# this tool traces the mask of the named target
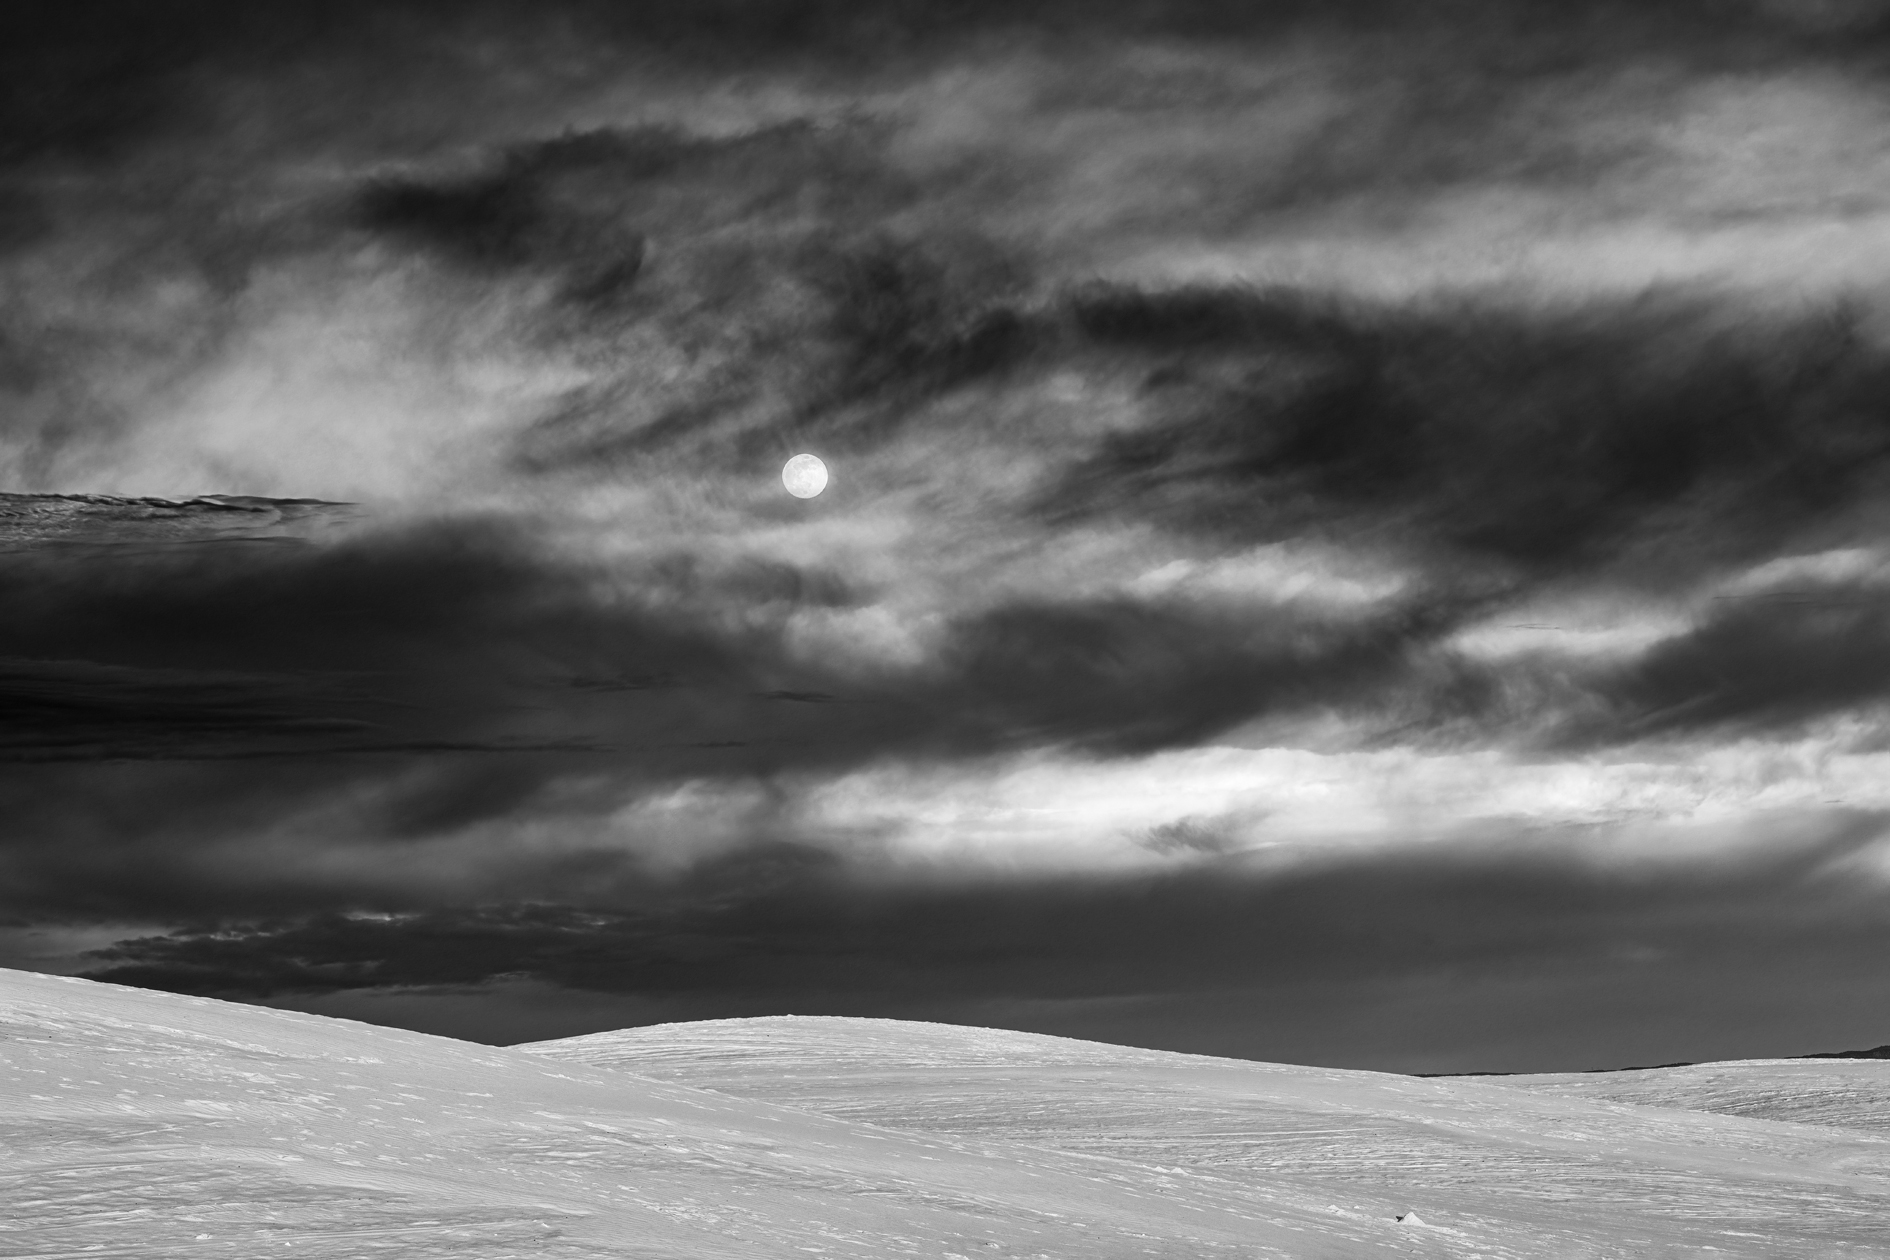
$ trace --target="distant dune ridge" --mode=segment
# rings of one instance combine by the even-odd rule
[[[1879,1224],[1890,1209],[1890,1133],[1843,1127],[1840,1113],[1810,1125],[1562,1096],[1559,1080],[1449,1081],[1183,1055],[996,1030],[887,1020],[776,1017],[665,1025],[502,1049],[329,1018],[0,969],[0,1254],[19,1257],[523,1257],[669,1260],[806,1255],[1074,1260],[1411,1256],[1524,1260],[1622,1256],[1886,1257]],[[1890,1094],[1890,1065],[1859,1060],[1796,1066],[1852,1082],[1861,1114]],[[1757,1063],[1710,1065],[1788,1090],[1794,1078]]]
[[[1890,1043],[1867,1050],[1817,1053],[1800,1057],[1814,1059],[1890,1059]]]
[[[286,499],[239,495],[204,495],[182,500],[88,494],[0,494],[0,549],[63,543],[124,543],[309,536],[355,518],[353,505],[314,499]]]
[[[1890,1255],[1890,1249],[1831,1250],[1841,1240],[1875,1242],[1883,1232],[1874,1224],[1856,1233],[1852,1211],[1881,1215],[1890,1165],[1890,1068],[1871,1062],[1768,1060],[1700,1065],[1680,1071],[1504,1077],[1501,1085],[1292,1066],[1133,1049],[1014,1032],[879,1020],[791,1017],[710,1021],[624,1030],[524,1047],[538,1053],[882,1125],[964,1137],[991,1136],[1260,1183],[1287,1177],[1389,1193],[1432,1226],[1467,1219],[1525,1221],[1570,1240],[1556,1255],[1662,1255],[1666,1231],[1686,1221],[1690,1246],[1767,1256]],[[1579,1114],[1555,1109],[1573,1099],[1602,1104]]]

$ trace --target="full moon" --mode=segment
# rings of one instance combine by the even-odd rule
[[[820,494],[828,482],[828,474],[825,464],[815,455],[803,453],[795,456],[786,463],[782,471],[782,481],[788,492],[799,498],[811,498]]]

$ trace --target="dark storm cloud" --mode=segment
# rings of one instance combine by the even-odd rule
[[[86,496],[6,496],[0,504],[0,592],[11,612],[0,636],[15,755],[183,756],[392,749],[414,741],[512,747],[530,730],[588,743],[669,736],[721,743],[791,743],[771,764],[846,762],[904,748],[950,755],[1051,743],[1114,752],[1182,745],[1257,714],[1309,705],[1372,704],[1371,692],[1405,683],[1428,647],[1479,607],[1475,600],[1419,598],[1360,618],[1277,605],[1257,616],[1184,601],[1123,597],[1011,600],[949,618],[931,660],[895,668],[789,656],[782,635],[797,611],[869,607],[877,595],[826,571],[761,560],[712,561],[678,549],[618,569],[561,559],[520,521],[466,518],[359,533],[323,544],[296,538],[346,521],[345,505],[249,498],[179,502]],[[814,714],[755,701],[849,700]],[[611,698],[642,707],[638,718],[608,708]]]
[[[7,668],[8,746],[16,755],[177,756],[375,750],[415,743],[504,746],[533,738],[504,733],[522,685],[563,686],[574,667],[603,675],[681,670],[713,677],[739,670],[722,650],[655,619],[615,613],[584,597],[578,577],[544,561],[506,524],[464,521],[326,547],[292,542],[193,540],[153,548],[119,540],[76,549],[45,546],[0,557],[0,583],[10,610],[0,641]]]
[[[208,858],[221,846],[267,833],[301,812],[339,809],[354,816],[313,834],[297,850],[304,859],[359,843],[413,841],[522,811],[563,778],[607,771],[626,784],[720,770],[751,734],[745,719],[759,710],[809,709],[762,697],[778,679],[768,634],[745,631],[738,615],[786,598],[822,598],[819,581],[748,567],[705,589],[685,566],[615,600],[598,592],[599,574],[551,559],[512,523],[461,521],[368,534],[328,544],[239,540],[40,547],[0,555],[0,589],[10,612],[0,633],[0,701],[5,717],[0,789],[8,822],[0,848],[10,903],[74,908],[141,905],[320,904],[382,882],[346,859],[327,872]],[[476,855],[418,881],[431,887],[481,873]],[[539,862],[541,877],[579,879],[555,860]]]
[[[964,748],[1048,744],[1121,756],[1189,745],[1211,738],[1248,719],[1322,706],[1382,719],[1407,699],[1402,693],[1426,679],[1427,649],[1464,614],[1447,604],[1404,608],[1362,622],[1322,621],[1295,614],[1211,613],[1125,600],[1106,604],[1015,604],[963,622],[942,655],[945,671],[938,694],[940,729],[964,732]]]
[[[1472,306],[1371,309],[1298,293],[1193,288],[1157,294],[1119,288],[1077,298],[1073,317],[1090,338],[1148,365],[1145,424],[1112,436],[1079,462],[1043,506],[1050,521],[1124,513],[1249,541],[1336,530],[1377,543],[1388,535],[1514,566],[1531,579],[1634,561],[1655,569],[1682,563],[1700,570],[1769,550],[1796,531],[1869,503],[1890,467],[1890,358],[1846,308],[1795,320],[1741,315],[1737,309],[1678,297],[1597,303],[1567,313]]]
[[[831,575],[750,563],[720,569],[681,555],[627,575],[554,558],[515,525],[458,521],[320,544],[232,542],[29,550],[0,557],[0,699],[7,721],[0,747],[7,908],[18,913],[147,919],[351,905],[428,913],[507,888],[558,902],[591,893],[613,904],[659,887],[633,837],[554,853],[502,840],[470,842],[438,869],[409,870],[402,846],[502,821],[585,837],[625,803],[683,781],[718,783],[738,794],[786,772],[834,773],[894,758],[925,763],[1046,749],[1116,757],[1192,746],[1256,717],[1342,714],[1357,735],[1406,739],[1456,723],[1498,738],[1516,724],[1588,747],[1723,728],[1772,729],[1869,700],[1887,687],[1881,599],[1865,587],[1799,582],[1781,598],[1723,599],[1719,616],[1621,666],[1561,669],[1555,686],[1530,691],[1539,663],[1471,666],[1440,643],[1483,603],[1425,598],[1342,619],[1281,606],[1262,613],[1151,598],[1014,602],[951,619],[925,661],[892,668],[790,653],[786,628],[801,611],[861,607],[872,596]],[[301,841],[301,864],[218,859],[226,845],[337,800],[350,812]],[[779,790],[726,837],[739,852],[813,856],[818,850],[765,847],[797,826]],[[1150,840],[1157,852],[1212,853],[1225,846],[1197,828],[1168,829]],[[822,905],[840,877],[789,880],[792,896]],[[1118,895],[1082,881],[1084,898]]]
[[[1150,596],[1012,598],[945,617],[927,660],[893,667],[788,651],[789,624],[801,610],[869,608],[879,594],[819,571],[771,562],[708,563],[681,551],[616,573],[559,559],[516,524],[451,522],[321,546],[214,541],[162,548],[25,549],[0,557],[7,757],[19,762],[318,758],[268,773],[279,811],[353,784],[389,788],[358,824],[365,836],[435,834],[540,808],[543,791],[575,774],[607,774],[627,785],[849,768],[887,757],[961,758],[1048,747],[1116,757],[1194,745],[1256,718],[1325,711],[1377,739],[1447,728],[1481,742],[1523,723],[1555,744],[1600,745],[1735,726],[1775,729],[1870,700],[1890,682],[1878,596],[1835,587],[1817,604],[1725,599],[1700,626],[1619,667],[1477,664],[1452,656],[1447,636],[1546,580],[1697,581],[1868,506],[1890,448],[1885,361],[1848,313],[1784,324],[1741,323],[1713,305],[1657,303],[1544,314],[1359,307],[1283,292],[1083,290],[1032,313],[1023,372],[1109,356],[1105,370],[1143,381],[1141,425],[1069,454],[1035,511],[1046,546],[1071,522],[1149,519],[1178,534],[1247,542],[1336,534],[1414,550],[1423,566],[1414,590],[1364,614]],[[61,847],[106,825],[68,779],[43,786],[11,782],[26,900],[40,903],[79,854]],[[236,775],[180,770],[171,817],[114,821],[130,832],[194,830],[212,839],[256,823],[261,806]],[[90,885],[83,901],[130,911],[304,896],[245,876],[183,897]],[[927,359],[889,354],[885,380],[939,381]],[[517,759],[505,772],[451,761],[469,751]],[[909,292],[866,266],[868,293]],[[548,890],[576,876],[547,867]]]
[[[462,520],[323,545],[199,542],[166,550],[132,546],[28,550],[0,556],[0,595],[11,611],[0,638],[11,727],[6,745],[18,755],[172,756],[391,749],[414,740],[506,747],[539,736],[612,741],[642,737],[790,744],[768,758],[770,765],[850,761],[910,747],[946,755],[1060,743],[1118,752],[1183,744],[1262,711],[1351,700],[1400,678],[1420,649],[1460,616],[1447,607],[1407,609],[1361,624],[1281,611],[1261,621],[1133,600],[1009,604],[955,619],[935,660],[915,668],[847,675],[844,662],[791,660],[781,641],[783,619],[798,609],[853,606],[866,597],[832,575],[753,563],[715,570],[680,554],[623,575],[620,600],[594,589],[607,575],[551,558],[514,525]]]
[[[1710,616],[1692,631],[1658,644],[1627,665],[1604,673],[1590,684],[1594,696],[1603,702],[1605,716],[1574,718],[1560,735],[1571,743],[1607,742],[1704,732],[1791,731],[1813,718],[1881,700],[1890,689],[1890,593],[1869,587],[1806,584],[1799,590],[1723,598]]]
[[[622,295],[639,272],[649,230],[682,237],[746,225],[762,230],[786,213],[807,214],[824,227],[867,224],[912,199],[913,188],[902,185],[873,151],[873,128],[862,126],[817,126],[799,120],[727,137],[699,137],[669,126],[582,131],[505,148],[469,173],[429,178],[421,174],[371,180],[355,199],[351,219],[370,231],[427,248],[476,271],[531,267],[569,273],[570,296],[594,301]]]
[[[612,232],[608,225],[592,225],[540,205],[500,183],[478,180],[458,186],[436,187],[388,182],[364,198],[363,217],[368,224],[395,234],[413,237],[475,267],[507,268],[541,259],[562,265],[570,297],[582,301],[606,301],[624,292],[642,266],[644,239],[630,232]]]
[[[736,793],[786,771],[837,772],[890,758],[960,759],[1049,747],[1111,756],[1187,745],[1248,718],[1325,706],[1373,715],[1423,689],[1426,647],[1459,615],[1450,608],[1405,608],[1373,619],[1332,620],[1285,610],[1258,620],[1178,605],[1123,601],[1009,604],[949,621],[933,658],[893,669],[789,652],[787,626],[806,610],[852,608],[868,597],[830,574],[751,562],[717,568],[681,554],[626,573],[555,559],[517,525],[459,520],[322,542],[239,540],[43,547],[0,555],[0,713],[0,798],[10,823],[0,844],[8,905],[19,912],[161,915],[353,902],[407,908],[439,904],[463,885],[538,887],[548,896],[640,885],[637,844],[560,857],[476,843],[439,871],[376,876],[370,855],[323,867],[321,852],[377,844],[397,867],[399,845],[503,821],[588,835],[627,801],[681,782],[719,781]],[[220,847],[304,814],[346,807],[300,844],[308,865],[210,860]],[[745,822],[744,845],[791,824],[764,809]]]
[[[38,661],[12,658],[0,662],[0,709],[7,726],[0,738],[0,759],[41,760],[182,756],[201,757],[318,750],[373,734],[371,724],[357,719],[313,716],[321,698],[316,689],[297,679],[201,671],[141,670],[79,662]]]
[[[269,24],[253,6],[160,2],[156,3],[22,4],[9,6],[0,24],[0,162],[8,165],[35,160],[112,158],[179,119],[190,77],[214,51],[262,35]],[[293,45],[298,16],[285,6],[277,31]]]
[[[1629,866],[1536,837],[1440,843],[1434,850],[1335,857],[1269,873],[1222,858],[1160,873],[947,882],[862,880],[824,854],[788,847],[759,847],[648,892],[636,909],[501,905],[389,917],[322,916],[264,923],[222,923],[122,942],[100,953],[92,977],[186,992],[248,997],[404,986],[477,985],[516,977],[605,993],[771,1003],[778,1009],[837,999],[862,1011],[962,997],[1046,1002],[1314,987],[1338,1002],[1364,985],[1454,985],[1469,989],[1521,976],[1608,974],[1647,993],[1707,966],[1734,967],[1881,950],[1890,931],[1881,897],[1854,870],[1884,835],[1884,818],[1858,814],[1782,822],[1766,843],[1714,858],[1649,856]]]
[[[1648,54],[1726,69],[1822,60],[1866,65],[1890,29],[1884,6],[1872,0],[1681,0],[1656,6],[1608,0],[1556,5],[1530,0],[1479,0],[1413,9],[1383,0],[1249,3],[1244,0],[1090,1],[1060,0],[675,0],[446,3],[440,0],[292,0],[259,6],[224,0],[75,0],[11,5],[0,24],[0,162],[112,159],[158,134],[215,125],[206,82],[348,62],[376,67],[374,91],[395,96],[449,66],[468,74],[481,68],[481,47],[503,40],[525,59],[574,35],[584,49],[631,56],[647,51],[709,73],[808,60],[869,72],[895,60],[922,60],[993,33],[1062,42],[1133,37],[1272,41],[1294,31],[1400,39],[1406,52],[1444,32],[1463,74],[1431,95],[1432,105],[1408,125],[1471,123],[1486,106],[1482,83],[1560,76],[1583,65]],[[1428,165],[1438,173],[1481,160],[1437,130],[1438,142],[1397,162],[1401,179]],[[1295,182],[1308,186],[1370,136],[1348,133],[1306,152]],[[577,80],[593,69],[574,56],[562,74]]]

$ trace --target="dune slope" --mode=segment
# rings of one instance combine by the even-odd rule
[[[1010,1032],[877,1020],[784,1017],[666,1025],[542,1043],[524,1049],[563,1062],[606,1066],[848,1119],[943,1136],[992,1138],[1108,1157],[1256,1186],[1314,1184],[1409,1204],[1425,1222],[1463,1230],[1463,1255],[1828,1257],[1890,1255],[1890,1139],[1854,1130],[1572,1098],[1503,1084],[1276,1065],[1123,1048]]]
[[[1784,1059],[1731,1061],[1613,1072],[1524,1075],[1503,1078],[1501,1084],[1548,1094],[1853,1129],[1890,1137],[1890,1059]]]
[[[1398,1205],[1380,1196],[1299,1184],[1210,1177],[991,1139],[896,1131],[573,1062],[338,1020],[0,969],[0,1254],[19,1260],[84,1257],[527,1257],[696,1259],[781,1256],[1115,1258],[1465,1256],[1548,1255],[1532,1237],[1492,1250],[1461,1232],[1395,1224]]]

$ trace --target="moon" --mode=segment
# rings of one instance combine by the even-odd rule
[[[804,499],[811,498],[820,494],[828,483],[828,473],[825,465],[818,457],[803,452],[788,460],[782,471],[782,482],[791,495]]]

